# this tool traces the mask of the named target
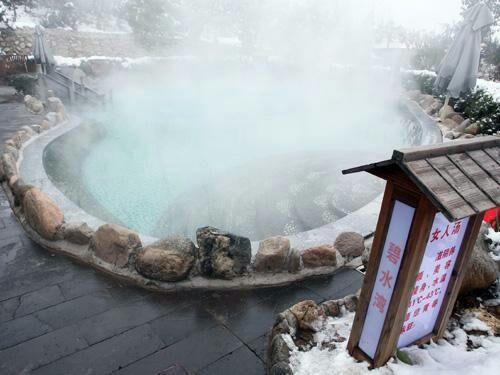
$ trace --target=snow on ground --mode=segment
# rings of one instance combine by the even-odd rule
[[[160,56],[147,56],[135,58],[125,57],[94,56],[86,57],[80,57],[76,58],[60,56],[54,56],[57,65],[64,66],[68,66],[79,67],[82,63],[90,61],[104,61],[115,62],[121,64],[125,68],[129,68],[137,65],[141,65],[160,61],[169,60],[188,60],[194,58],[191,56],[186,56],[170,56],[166,57]]]
[[[477,82],[477,88],[481,88],[490,93],[495,99],[495,100],[500,101],[500,82],[490,81],[482,79],[478,79]]]
[[[307,352],[299,351],[295,346],[290,336],[284,336],[287,342],[293,349],[290,360],[294,375],[324,375],[343,374],[356,375],[360,374],[381,375],[391,374],[398,375],[440,374],[445,375],[469,375],[474,373],[482,375],[497,374],[500,367],[500,337],[492,336],[490,328],[473,314],[463,316],[461,322],[462,328],[456,327],[446,333],[447,340],[443,339],[436,343],[431,343],[420,348],[415,346],[404,349],[414,365],[410,365],[394,359],[383,367],[369,371],[367,363],[355,361],[348,353],[346,347],[352,324],[354,313],[349,313],[337,318],[328,318],[324,323],[323,329],[314,335],[314,341],[318,344]],[[484,334],[468,334],[466,330],[480,331]],[[475,349],[469,350],[470,342]]]
[[[23,7],[19,7],[16,12],[16,17],[14,22],[14,13],[10,11],[6,11],[6,18],[10,20],[14,29],[19,28],[27,27],[34,28],[39,22],[37,18],[31,14],[26,12]],[[3,5],[0,3],[0,10],[2,10]]]
[[[500,261],[500,232],[496,232],[492,229],[494,228],[489,228],[485,238],[489,239],[491,242],[491,244],[489,244],[490,254],[492,258],[496,261]]]

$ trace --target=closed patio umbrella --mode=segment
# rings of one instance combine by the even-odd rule
[[[54,59],[48,47],[44,37],[44,32],[41,26],[37,25],[35,28],[34,39],[34,49],[33,53],[36,64],[41,64],[43,69],[47,72],[49,67],[56,64]]]
[[[440,65],[435,83],[435,87],[440,90],[445,91],[447,95],[446,102],[448,102],[449,97],[458,97],[462,93],[472,89],[476,86],[477,74],[479,66],[482,35],[482,30],[494,23],[494,18],[489,8],[484,3],[477,3],[465,12],[464,18],[456,37]]]

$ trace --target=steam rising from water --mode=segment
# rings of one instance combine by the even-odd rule
[[[192,236],[198,226],[213,225],[257,239],[270,235],[289,234],[313,228],[335,220],[366,203],[381,191],[381,184],[365,176],[340,176],[340,169],[388,156],[392,149],[406,144],[404,120],[397,106],[397,79],[391,70],[372,67],[387,64],[374,54],[370,46],[370,9],[360,7],[368,1],[295,1],[275,0],[259,6],[253,1],[240,2],[242,11],[238,30],[226,26],[227,18],[208,22],[200,35],[206,42],[184,42],[170,51],[174,54],[195,57],[175,62],[170,61],[112,75],[102,86],[114,88],[113,102],[105,112],[93,114],[107,131],[107,136],[89,150],[82,169],[87,189],[99,203],[125,224],[144,233],[160,236],[176,233]],[[237,33],[244,42],[241,47],[223,46],[214,42],[230,32]],[[209,13],[206,9],[189,15],[193,22]]]

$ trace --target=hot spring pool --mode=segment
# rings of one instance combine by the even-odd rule
[[[114,220],[147,235],[162,237],[171,234],[182,234],[193,238],[197,228],[210,225],[258,240],[273,235],[298,233],[335,221],[369,202],[382,191],[383,182],[364,174],[341,176],[342,169],[389,156],[393,148],[409,145],[416,142],[410,135],[411,121],[398,104],[398,96],[382,92],[381,86],[388,77],[368,75],[355,79],[346,75],[304,75],[265,68],[225,69],[206,69],[182,66],[160,72],[138,72],[113,78],[113,102],[103,111],[83,114],[91,125],[82,126],[56,139],[44,151],[44,163],[48,176],[69,198],[89,212],[106,220]]]

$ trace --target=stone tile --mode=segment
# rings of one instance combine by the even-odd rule
[[[25,253],[22,250],[22,243],[17,235],[4,240],[0,240],[0,280],[10,277],[14,270],[20,267],[13,267],[14,263],[18,260],[18,264],[23,261],[27,261],[21,256]],[[27,260],[29,261],[29,257]]]
[[[11,243],[11,247],[2,254],[0,256],[0,273],[1,277],[0,280],[16,278],[24,277],[28,277],[33,271],[42,267],[46,270],[57,269],[61,269],[61,264],[54,259],[52,259],[45,254],[41,254],[35,253],[31,250],[18,246],[22,243],[17,243],[15,244]]]
[[[265,363],[267,363],[267,359],[268,357],[267,353],[269,337],[269,332],[264,335],[259,337],[258,338],[247,343],[248,347]]]
[[[116,285],[110,278],[100,274],[91,269],[87,268],[86,271],[69,280],[64,281],[59,284],[62,293],[67,300],[72,299],[113,287]]]
[[[224,323],[230,317],[236,315],[261,302],[265,299],[262,295],[264,293],[260,293],[252,291],[236,291],[232,292],[214,292],[209,294],[200,304],[218,320]],[[272,294],[269,292],[267,298]]]
[[[154,304],[148,303],[143,299],[133,303],[118,306],[109,310],[77,323],[77,329],[90,345],[138,326],[144,324],[165,314],[175,308],[175,306],[169,305]],[[155,329],[153,328],[154,332],[161,337]]]
[[[17,225],[13,225],[10,220],[11,219],[3,217],[2,221],[6,227],[0,231],[0,241],[3,241],[15,236],[23,235],[25,234],[23,229],[19,224]]]
[[[161,341],[151,330],[150,325],[143,325],[106,340],[39,368],[32,372],[32,374],[45,374],[49,375],[60,374],[70,374],[74,375],[83,374],[106,374],[120,369],[137,360],[157,351],[162,345]]]
[[[40,320],[55,329],[61,328],[78,322],[79,321],[113,308],[115,303],[109,293],[105,290],[81,297],[50,307],[35,314]]]
[[[18,344],[27,340],[41,335],[51,330],[50,326],[42,322],[32,315],[31,315],[5,322],[0,325],[0,349],[4,349],[11,346]]]
[[[48,286],[53,285],[72,278],[75,270],[62,264],[55,264],[54,267],[26,268],[26,273],[20,272],[14,277],[0,279],[0,301],[1,301],[25,294],[42,288]]]
[[[199,371],[198,374],[203,375],[214,375],[235,374],[236,372],[247,375],[263,375],[266,373],[264,363],[250,350],[245,346],[243,346],[238,349],[231,353],[230,353]]]
[[[153,321],[150,324],[154,332],[159,336],[166,346],[170,345],[187,337],[197,332],[214,326],[218,324],[216,320],[211,315],[198,305],[194,305],[172,311],[164,316]]]
[[[55,305],[62,303],[65,300],[58,286],[54,284],[53,286],[49,286],[33,292],[23,295],[19,297],[20,302],[18,307],[15,312],[15,317],[23,316],[46,308]]]
[[[189,375],[187,371],[178,364],[173,364],[166,369],[161,371],[156,375]]]
[[[120,284],[114,280],[108,277],[108,282],[112,283],[113,287],[107,289],[107,290],[113,298],[115,300],[119,303],[130,303],[139,299],[145,298],[153,293],[137,286],[125,284]],[[173,298],[171,299],[178,297],[176,294],[172,294]]]
[[[19,304],[19,297],[16,297],[0,302],[0,323],[6,321],[11,320],[14,318],[14,314]]]
[[[354,293],[362,286],[363,278],[363,274],[353,269],[345,268],[341,268],[332,275],[327,277],[323,277],[307,280],[300,282],[300,285],[309,289],[320,295],[326,299],[336,299],[344,297],[346,295]]]
[[[128,366],[117,373],[121,375],[126,374],[136,375],[137,374],[155,374],[164,370],[176,363],[180,365],[190,372],[194,372],[202,368],[242,346],[241,342],[225,328],[221,326],[215,326],[215,327],[195,333],[187,338],[163,349],[147,357]]]
[[[229,318],[227,322],[227,327],[244,342],[249,342],[263,335],[269,331],[274,323],[277,314],[296,303],[304,300],[311,299],[320,302],[323,298],[307,289],[296,286],[290,286],[292,287],[284,288],[282,292],[258,304],[239,314]]]
[[[75,335],[72,328],[68,327],[63,329],[51,332],[44,335],[20,344],[5,350],[0,351],[0,373],[4,375],[28,373],[33,369],[49,363],[82,349],[87,346],[84,339]],[[68,372],[61,372],[66,374]]]

